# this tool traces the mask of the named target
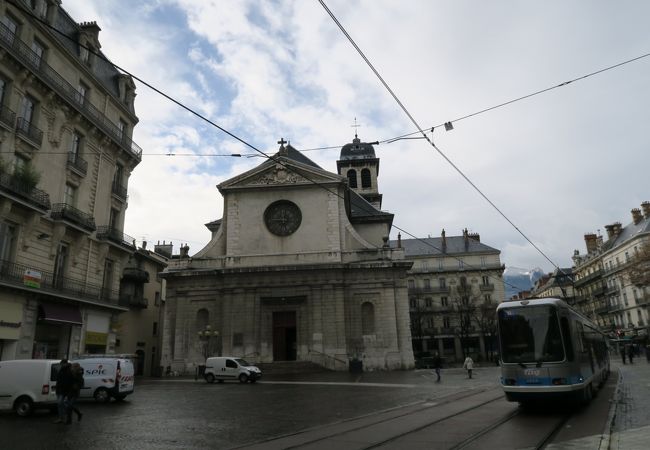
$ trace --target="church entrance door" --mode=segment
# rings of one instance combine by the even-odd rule
[[[297,356],[296,351],[297,346],[296,323],[296,311],[278,311],[273,313],[273,357],[274,361],[295,361]]]

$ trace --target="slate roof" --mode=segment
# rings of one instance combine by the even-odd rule
[[[496,252],[500,254],[500,250],[491,247],[477,241],[469,237],[467,241],[468,245],[465,245],[465,238],[462,236],[446,236],[446,252],[442,252],[443,245],[441,237],[417,239],[401,239],[401,245],[405,252],[405,257],[435,255],[471,253],[492,253]],[[397,247],[398,240],[390,240],[390,246],[394,248]]]
[[[339,160],[367,159],[375,159],[376,155],[374,149],[372,145],[368,143],[363,143],[355,136],[352,143],[345,144],[341,149],[340,156]]]
[[[646,218],[644,217],[638,224],[630,223],[624,227],[622,229],[620,234],[610,239],[603,243],[602,250],[604,252],[619,246],[624,243],[642,233],[650,233],[650,217]]]

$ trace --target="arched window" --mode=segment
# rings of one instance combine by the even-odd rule
[[[361,178],[362,188],[370,188],[372,184],[370,169],[362,169],[361,174]]]
[[[361,305],[362,327],[362,335],[370,335],[375,333],[375,324],[374,305],[369,302],[365,302]]]
[[[196,329],[200,331],[203,331],[209,323],[209,313],[207,309],[201,309],[197,311],[196,318]]]
[[[357,175],[356,170],[352,169],[347,172],[348,182],[349,180],[349,186],[352,188],[357,188]]]

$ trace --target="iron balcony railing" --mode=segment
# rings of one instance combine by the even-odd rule
[[[126,200],[127,196],[127,188],[123,186],[116,182],[112,182],[112,193],[119,197],[120,198]]]
[[[102,112],[85,98],[77,89],[33,51],[27,44],[20,39],[5,25],[0,22],[0,45],[7,49],[12,56],[21,62],[53,89],[63,99],[80,112],[122,148],[139,161],[141,161],[142,149]]]
[[[65,203],[57,203],[52,205],[51,218],[57,220],[66,220],[80,226],[90,232],[95,231],[96,227],[94,219],[91,215],[84,212],[72,206]]]
[[[148,308],[148,299],[141,296],[131,295],[120,295],[120,299],[119,302],[120,306],[134,307],[143,308]]]
[[[147,283],[149,282],[149,273],[145,270],[139,268],[131,267],[125,267],[123,271],[123,280],[131,280],[136,282]]]
[[[126,246],[130,248],[135,248],[134,239],[130,236],[125,234],[118,229],[109,225],[110,226],[98,226],[96,235],[99,240],[109,240],[115,243]]]
[[[86,283],[62,276],[57,276],[52,272],[45,271],[24,265],[18,264],[8,261],[0,260],[0,281],[19,288],[27,288],[42,292],[46,292],[55,295],[64,295],[90,301],[97,301],[114,304],[118,303],[119,296],[117,291]]]
[[[18,117],[16,124],[16,130],[19,135],[22,135],[35,143],[40,146],[42,144],[43,132],[33,124],[22,117]]]
[[[603,305],[595,308],[595,310],[596,314],[603,315],[607,314],[610,310],[610,307],[607,305]]]
[[[21,199],[38,208],[44,210],[49,210],[51,206],[49,194],[39,189],[30,187],[29,185],[21,181],[10,174],[4,173],[0,173],[0,188],[1,190]]]
[[[449,287],[408,287],[408,295],[427,294],[442,294],[449,293],[450,291]]]
[[[480,291],[494,291],[495,287],[495,285],[493,284],[480,284],[479,287]]]
[[[4,124],[13,129],[15,125],[16,119],[16,114],[10,109],[4,105],[0,105],[0,122]]]
[[[84,175],[86,175],[87,171],[87,167],[88,163],[76,153],[70,151],[68,154],[67,166],[75,170]]]
[[[581,278],[574,281],[574,285],[577,287],[583,286],[584,285],[602,276],[602,271],[603,270],[599,269]]]

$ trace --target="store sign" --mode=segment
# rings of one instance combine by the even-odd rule
[[[25,286],[33,288],[41,288],[41,282],[42,276],[41,272],[36,271],[31,269],[26,269],[23,276],[23,282]]]
[[[94,332],[90,331],[86,331],[85,344],[88,345],[96,345],[105,346],[107,342],[108,334],[106,333]]]

